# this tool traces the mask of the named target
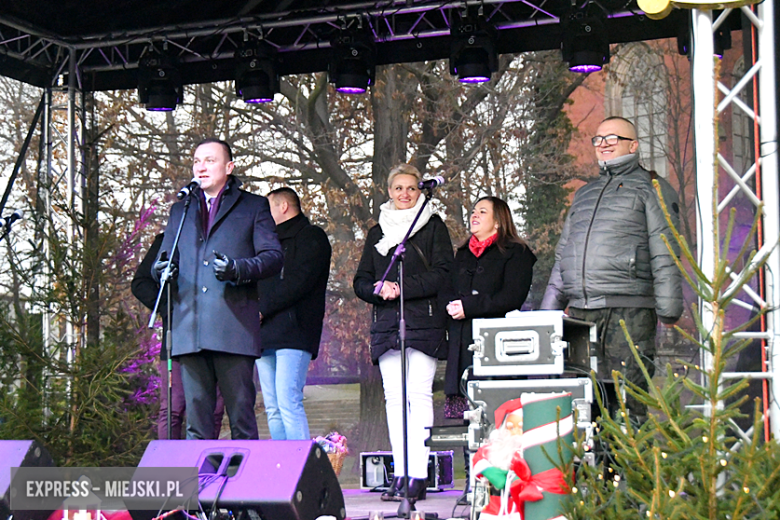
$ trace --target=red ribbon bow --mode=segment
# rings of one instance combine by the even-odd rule
[[[543,491],[558,494],[564,494],[568,493],[568,486],[565,480],[564,475],[559,469],[553,468],[534,475],[532,475],[530,468],[527,463],[518,452],[513,458],[511,466],[512,471],[517,475],[518,479],[511,484],[510,491],[511,496],[517,506],[522,509],[525,501],[538,501],[543,499]]]

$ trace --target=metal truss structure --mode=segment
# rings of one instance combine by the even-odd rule
[[[780,233],[780,201],[778,197],[778,146],[774,10],[774,2],[763,2],[755,8],[741,7],[742,13],[752,26],[752,63],[731,89],[716,77],[718,61],[713,58],[713,35],[733,10],[727,8],[714,19],[711,11],[693,10],[693,68],[694,118],[696,158],[698,214],[697,231],[699,264],[703,273],[711,277],[716,270],[714,250],[719,247],[727,253],[727,246],[716,242],[716,220],[727,213],[736,194],[740,193],[755,206],[755,211],[761,211],[757,253],[742,272],[731,273],[733,284],[725,293],[734,293],[741,282],[750,281],[754,283],[745,286],[734,303],[746,309],[761,309],[767,311],[766,319],[761,321],[761,330],[756,332],[737,332],[735,338],[761,340],[762,366],[760,371],[722,374],[726,379],[749,378],[764,379],[765,437],[780,438],[780,307],[780,254],[777,244]],[[739,110],[754,122],[755,161],[745,172],[738,172],[722,154],[716,152],[717,129],[716,120],[726,109]],[[734,183],[733,189],[726,193],[715,193],[716,177],[722,170]],[[705,328],[711,328],[714,321],[713,310],[702,305],[702,318]],[[746,89],[752,89],[753,107],[740,100],[740,94]],[[705,370],[712,368],[712,357],[703,351],[701,363]],[[756,274],[757,279],[750,280],[753,267],[763,261],[767,262]],[[716,98],[719,90],[723,98]]]
[[[45,215],[44,233],[46,238],[42,241],[46,258],[51,259],[53,244],[65,249],[72,263],[78,264],[80,258],[78,254],[83,237],[78,215],[83,212],[82,188],[84,181],[81,147],[85,125],[84,101],[82,93],[75,83],[76,74],[70,74],[74,81],[62,87],[49,88],[45,90],[44,119],[42,123],[45,160],[42,164],[45,171],[39,172],[40,187]],[[42,310],[43,318],[43,347],[48,354],[69,364],[75,359],[76,352],[85,345],[85,324],[74,321],[67,309],[50,307]],[[51,284],[55,273],[46,273]],[[45,375],[56,378],[58,374]]]
[[[107,30],[91,33],[79,32],[78,20],[63,19],[56,29],[36,24],[0,6],[0,74],[47,89],[44,141],[47,155],[45,179],[50,190],[46,206],[52,216],[50,233],[64,234],[71,245],[83,237],[72,216],[81,209],[84,175],[80,147],[85,128],[84,93],[102,90],[136,88],[138,60],[151,45],[177,56],[184,84],[233,80],[235,52],[246,38],[262,39],[280,51],[280,75],[326,71],[332,37],[348,24],[362,24],[374,34],[377,65],[448,58],[451,44],[450,25],[453,17],[464,15],[470,9],[477,9],[498,29],[497,51],[503,54],[560,48],[562,20],[573,13],[571,0],[486,0],[479,2],[392,0],[382,2],[334,1],[325,6],[312,5],[304,9],[266,12],[240,11],[221,19],[202,20],[142,28],[106,22]],[[726,374],[726,377],[762,378],[768,386],[768,422],[775,438],[780,438],[780,365],[780,289],[775,286],[780,272],[780,254],[774,244],[780,234],[780,207],[778,177],[775,57],[774,1],[765,1],[755,8],[740,8],[755,31],[755,61],[733,89],[715,82],[716,66],[713,60],[713,32],[728,22],[729,8],[714,19],[711,11],[693,10],[693,87],[698,207],[702,208],[697,229],[700,265],[704,273],[714,273],[714,222],[701,216],[708,208],[727,209],[733,193],[716,201],[712,191],[719,168],[726,172],[741,192],[757,206],[762,201],[761,240],[755,260],[767,259],[755,292],[746,288],[740,306],[770,309],[762,331],[740,335],[762,340],[766,356],[762,372]],[[604,0],[586,3],[603,17],[611,44],[676,37],[682,27],[688,27],[688,12],[679,9],[663,20],[646,19],[631,0]],[[756,163],[745,172],[738,172],[715,152],[716,133],[715,114],[734,106],[755,121]],[[84,344],[84,325],[60,319],[55,308],[45,321],[47,346],[61,342],[77,349]],[[739,91],[753,86],[758,95],[752,108],[739,99]],[[714,112],[717,90],[725,94]],[[706,308],[703,313],[705,324],[713,321]],[[53,202],[65,202],[65,212]],[[740,273],[734,273],[735,281],[744,278]],[[704,357],[702,363],[706,368],[711,361]],[[58,24],[55,13],[50,24]]]
[[[633,2],[606,0],[591,3],[580,9],[567,0],[486,0],[478,2],[444,2],[392,0],[386,2],[329,2],[327,6],[294,11],[257,13],[222,19],[139,29],[125,29],[86,35],[57,34],[0,12],[0,59],[0,73],[43,87],[68,82],[69,60],[75,60],[79,87],[86,91],[135,88],[138,60],[149,47],[164,48],[178,58],[183,82],[187,84],[231,80],[234,74],[233,55],[245,38],[261,39],[278,49],[281,60],[279,73],[283,75],[324,71],[329,61],[331,40],[344,26],[356,23],[371,31],[376,45],[377,65],[393,63],[448,59],[450,50],[450,26],[453,19],[478,10],[498,31],[496,50],[501,54],[560,48],[562,20],[576,10],[603,17],[611,44],[676,36],[679,28],[687,23],[684,13],[678,11],[664,20],[656,21],[645,18]]]

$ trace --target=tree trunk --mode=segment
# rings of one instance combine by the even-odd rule
[[[375,144],[372,164],[373,198],[372,216],[378,218],[380,205],[388,199],[386,186],[389,171],[396,165],[406,161],[408,126],[408,113],[409,107],[402,89],[401,67],[396,65],[378,67],[376,73],[376,81],[371,90],[371,98],[374,117],[374,136]]]

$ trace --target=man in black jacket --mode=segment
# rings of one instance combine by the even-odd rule
[[[226,142],[211,138],[201,142],[195,149],[192,172],[201,183],[191,194],[192,204],[187,213],[176,252],[172,253],[172,245],[185,207],[183,201],[173,205],[158,259],[152,271],[157,280],[172,261],[178,274],[173,284],[172,353],[180,362],[186,403],[188,439],[213,439],[213,415],[218,387],[223,397],[233,439],[258,439],[257,422],[254,409],[256,392],[253,382],[254,362],[261,354],[261,346],[257,281],[278,273],[283,263],[283,254],[274,230],[274,224],[267,199],[240,189],[240,182],[232,174],[234,167],[230,147]]]
[[[612,116],[601,123],[592,141],[600,167],[600,176],[577,191],[566,219],[556,251],[555,262],[542,303],[542,309],[567,309],[570,316],[596,323],[599,341],[591,347],[597,360],[596,375],[606,386],[611,384],[613,370],[621,372],[629,382],[647,390],[647,383],[629,347],[620,325],[624,321],[650,375],[654,373],[655,342],[657,321],[671,327],[679,318],[683,310],[681,276],[672,254],[661,237],[674,241],[649,172],[639,165],[636,128],[629,120]],[[675,223],[678,210],[676,195],[669,185],[661,184],[666,205]],[[634,415],[645,416],[647,407],[628,394],[625,403]],[[610,410],[617,410],[616,398],[607,395]]]
[[[284,252],[284,266],[279,274],[259,282],[261,332],[263,340],[262,357],[256,361],[270,433],[274,440],[310,440],[308,423],[303,405],[303,390],[310,361],[317,357],[323,324],[326,290],[330,267],[331,249],[326,232],[311,223],[301,211],[300,199],[294,190],[284,187],[270,192],[268,196],[278,236]]]

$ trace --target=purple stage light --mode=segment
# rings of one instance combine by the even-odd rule
[[[145,109],[148,111],[153,111],[157,112],[157,111],[161,112],[168,111],[172,111],[176,108],[174,107],[149,107]]]
[[[475,76],[473,77],[469,77],[459,78],[460,83],[476,84],[490,81],[491,78],[486,76]]]
[[[247,99],[243,101],[246,103],[256,103],[254,104],[272,102],[274,98],[255,98],[251,99]]]
[[[603,70],[601,66],[593,64],[580,64],[582,65],[577,65],[570,67],[570,71],[581,73],[589,73],[598,71]]]
[[[336,90],[341,93],[350,94],[362,94],[366,92],[365,88],[350,86],[344,86],[336,88],[338,89]]]

